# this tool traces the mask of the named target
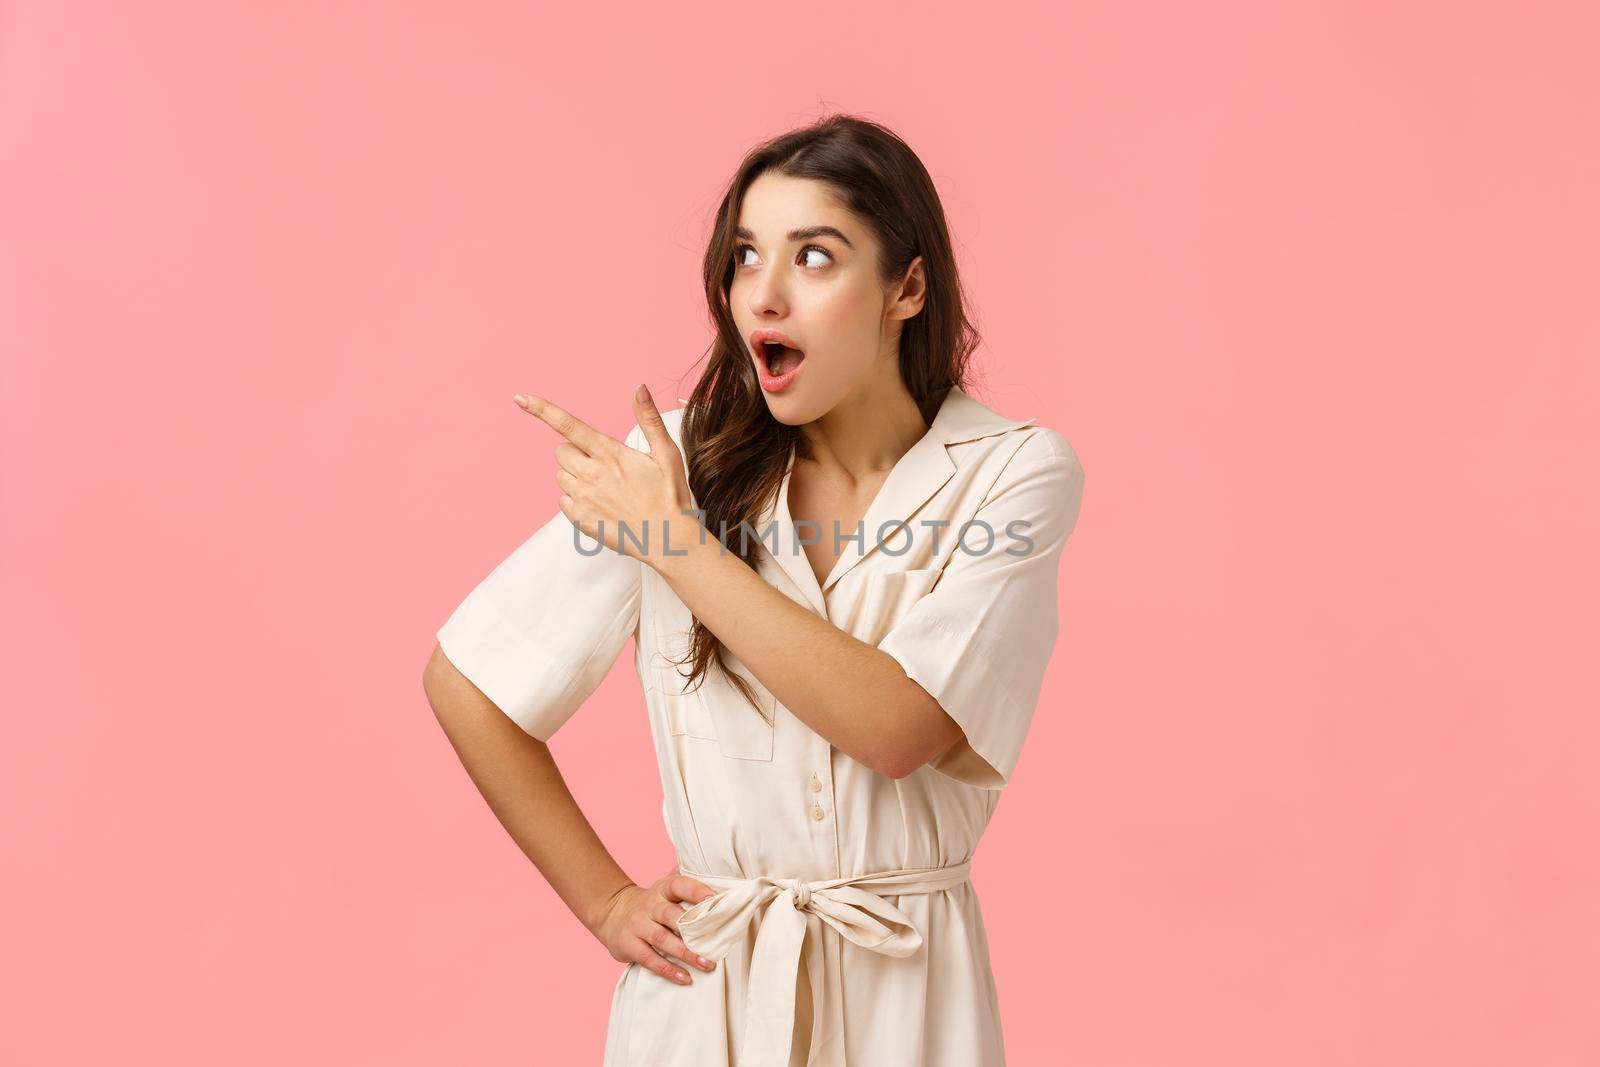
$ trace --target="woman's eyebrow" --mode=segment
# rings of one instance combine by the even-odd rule
[[[853,249],[853,245],[845,235],[834,227],[825,225],[816,225],[788,231],[787,239],[792,242],[818,237],[831,237],[841,241],[844,245]],[[741,226],[736,228],[735,232],[738,237],[751,240],[755,239],[753,232],[747,228]]]

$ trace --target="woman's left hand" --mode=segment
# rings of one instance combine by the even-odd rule
[[[634,415],[650,446],[651,453],[641,452],[591,426],[556,405],[533,394],[517,394],[517,403],[567,439],[554,448],[559,467],[555,477],[562,491],[560,510],[586,534],[617,552],[634,557],[654,568],[668,546],[676,556],[702,535],[703,528],[690,507],[691,497],[679,448],[671,438],[647,390],[642,384],[634,394]]]

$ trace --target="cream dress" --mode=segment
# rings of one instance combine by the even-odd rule
[[[1058,562],[1079,514],[1085,472],[1068,441],[1054,430],[1001,416],[958,388],[949,391],[929,431],[897,462],[826,580],[819,586],[802,546],[787,505],[791,457],[780,489],[753,530],[764,536],[757,570],[772,586],[853,636],[891,655],[962,726],[966,737],[941,758],[896,781],[853,760],[793,715],[726,649],[727,660],[761,698],[760,714],[713,668],[698,690],[688,690],[668,659],[686,651],[691,613],[651,568],[580,533],[559,511],[472,590],[436,634],[450,661],[528,734],[547,741],[599,685],[631,636],[663,789],[663,819],[682,871],[718,891],[682,914],[679,931],[691,950],[720,962],[709,974],[690,966],[691,985],[679,986],[636,963],[625,965],[614,988],[604,1058],[605,1067],[989,1067],[1005,1062],[1000,1017],[978,897],[968,875],[973,854],[1018,759],[1058,631]],[[682,408],[663,414],[681,451]],[[636,426],[626,443],[650,451]]]

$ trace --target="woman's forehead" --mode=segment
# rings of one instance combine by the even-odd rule
[[[818,180],[768,173],[757,178],[745,192],[740,209],[737,228],[751,232],[761,239],[780,239],[789,231],[824,225],[834,227],[855,242],[864,229],[829,184]]]

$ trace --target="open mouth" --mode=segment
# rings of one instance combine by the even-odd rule
[[[776,376],[785,374],[797,367],[804,358],[803,351],[789,347],[777,342],[763,342],[762,351],[769,374]]]

